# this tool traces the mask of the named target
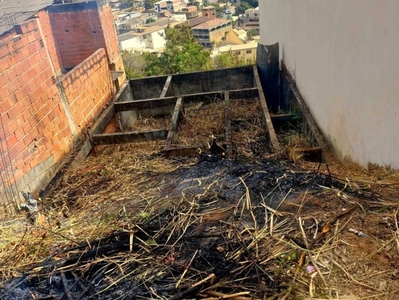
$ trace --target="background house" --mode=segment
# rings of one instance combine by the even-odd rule
[[[399,100],[399,43],[398,36],[399,2],[395,0],[376,1],[371,0],[323,1],[304,0],[300,1],[280,0],[259,1],[260,7],[261,43],[267,45],[279,43],[280,57],[296,81],[297,85],[319,126],[337,154],[341,159],[353,161],[365,167],[370,163],[399,168]]]
[[[182,23],[186,22],[185,15],[175,15],[171,17],[167,17],[159,18],[155,21],[147,24],[137,25],[132,26],[129,32],[122,34],[118,35],[119,46],[121,50],[144,51],[155,51],[157,52],[162,51],[166,43],[165,28],[169,26],[175,26]]]
[[[196,6],[186,6],[188,7],[183,7],[180,12],[180,13],[185,14],[187,19],[189,19],[193,18],[198,17],[198,10]]]
[[[257,35],[258,34],[260,29],[259,25],[260,15],[259,7],[255,8],[247,9],[244,14],[239,16],[238,23],[239,26],[247,31],[255,31]]]
[[[226,45],[216,48],[212,51],[212,57],[216,56],[220,54],[231,54],[238,57],[238,58],[244,62],[249,63],[255,63],[256,59],[256,55],[258,43],[254,41],[253,42],[237,45]]]
[[[153,26],[148,28],[144,27],[138,27],[128,33],[122,34],[118,36],[119,45],[121,50],[142,50],[146,49],[155,50],[160,50],[164,47],[166,43],[165,34],[165,26]]]
[[[212,18],[216,18],[216,11],[215,7],[211,6],[206,6],[208,7],[203,7],[201,10],[202,17]]]
[[[204,46],[209,48],[213,47],[213,44],[216,43],[224,42],[226,34],[232,29],[232,24],[230,20],[222,19],[212,19],[195,26],[191,28],[193,35],[197,42]]]

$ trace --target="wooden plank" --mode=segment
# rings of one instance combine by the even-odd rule
[[[170,85],[172,77],[172,75],[169,75],[166,81],[161,94],[160,97],[160,98],[164,98],[165,97]]]
[[[171,106],[175,106],[176,100],[177,102],[177,97],[166,97],[164,98],[149,99],[132,101],[116,102],[114,103],[115,111],[117,112],[134,110],[147,109],[160,107]]]
[[[92,139],[95,145],[117,144],[126,143],[136,142],[149,141],[165,139],[167,136],[168,131],[165,129],[159,129],[161,130],[146,131],[134,132],[116,133],[104,134],[92,135]]]
[[[182,99],[182,97],[179,97],[176,102],[176,103],[172,117],[171,122],[170,128],[168,134],[166,142],[166,145],[170,145],[175,143],[178,129],[178,126],[182,116],[183,107],[184,103]]]
[[[270,141],[270,145],[273,149],[276,152],[280,152],[283,150],[282,149],[279,142],[278,141],[272,122],[265,98],[261,84],[258,72],[257,67],[255,64],[253,67],[255,81],[256,85],[259,90],[259,99],[261,106],[264,119],[265,128],[268,135]]]

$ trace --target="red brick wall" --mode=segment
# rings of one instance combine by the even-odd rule
[[[16,180],[20,179],[29,171],[35,168],[39,163],[52,156],[57,161],[70,150],[71,134],[60,100],[49,58],[35,19],[21,24],[22,34],[14,37],[0,45],[0,107],[3,130],[0,130],[0,136],[2,143],[2,149],[8,149],[8,153]]]
[[[99,10],[99,16],[101,25],[103,29],[106,48],[110,63],[117,63],[116,70],[122,70],[123,64],[121,66],[119,61],[117,61],[120,57],[120,53],[116,31],[113,18],[112,11],[109,5],[103,5]]]
[[[55,71],[57,74],[61,74],[62,64],[60,60],[59,54],[57,50],[51,25],[50,17],[48,12],[44,10],[40,10],[37,14],[40,20],[39,24],[42,32],[42,36],[44,37],[47,49],[49,55]]]
[[[113,64],[114,71],[123,71],[123,75],[118,78],[119,86],[122,86],[126,79],[126,76],[124,72],[124,68],[123,61],[121,56],[115,27],[114,20],[111,8],[108,4],[103,6],[99,10],[99,16],[102,28],[103,28],[104,36],[109,62]]]
[[[108,62],[106,53],[104,49],[99,49],[94,54],[61,78],[61,83],[67,99],[69,108],[74,122],[78,128],[82,129],[89,125],[94,118],[102,110],[112,97],[113,89],[111,75],[108,66]]]
[[[55,41],[63,67],[68,68],[73,68],[94,53],[97,49],[106,47],[98,11],[97,9],[81,10],[72,11],[54,12],[50,11],[50,17],[52,29]]]
[[[109,63],[113,63],[116,70],[123,70],[123,65],[114,28],[112,15],[109,5],[105,4],[99,7],[96,1],[87,1],[53,6],[37,13],[38,18],[26,21],[9,34],[0,36],[0,156],[0,168],[1,176],[6,169],[12,175],[8,184],[15,184],[19,191],[23,189],[34,192],[46,185],[52,178],[71,151],[75,142],[82,138],[81,134],[93,121],[112,98],[115,93]],[[4,186],[0,186],[0,205],[4,200]],[[75,67],[64,76],[60,73],[64,68]]]

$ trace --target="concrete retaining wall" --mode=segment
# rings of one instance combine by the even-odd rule
[[[319,126],[331,144],[338,157],[356,162],[364,166],[371,163],[399,168],[399,97],[399,41],[397,37],[399,14],[399,2],[395,0],[376,1],[372,0],[328,0],[324,1],[304,0],[300,1],[288,0],[260,0],[261,21],[261,43],[267,45],[280,42],[280,58],[284,60],[297,85]]]

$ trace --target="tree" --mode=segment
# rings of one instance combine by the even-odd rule
[[[217,3],[213,4],[210,5],[213,6],[215,9],[217,18],[218,17],[222,17],[224,13],[225,8],[220,5]]]
[[[145,70],[148,76],[186,72],[205,70],[210,68],[210,51],[205,49],[195,41],[191,33],[190,25],[186,24],[176,27],[169,27],[165,29],[166,39],[166,44],[165,49],[162,53],[155,55],[150,53],[144,54],[146,62]]]
[[[147,63],[146,62],[144,55],[138,52],[129,51],[124,49],[121,53],[123,62],[125,67],[126,76],[130,79],[135,78],[145,77],[146,76],[145,67]]]
[[[250,60],[249,61],[245,61],[245,60],[235,53],[231,51],[228,52],[219,54],[213,58],[213,67],[214,69],[225,68],[235,67],[254,64],[254,61]]]
[[[122,50],[122,56],[126,72],[128,78],[137,78],[149,76],[172,74],[187,72],[192,72],[213,69],[233,67],[255,63],[252,61],[246,61],[234,52],[231,51],[227,53],[220,54],[212,58],[210,56],[211,51],[205,49],[199,44],[195,40],[191,33],[190,25],[186,24],[176,27],[168,27],[165,32],[167,41],[164,51],[156,54],[148,52],[144,53]]]
[[[148,18],[145,20],[146,25],[147,24],[152,23],[156,21],[156,19],[152,17]]]
[[[246,2],[242,1],[236,8],[235,11],[235,15],[245,14],[245,10],[249,9],[252,7]]]
[[[250,6],[254,8],[259,6],[259,2],[256,0],[245,0],[245,2],[247,2]]]

